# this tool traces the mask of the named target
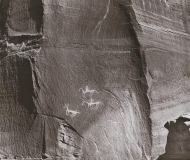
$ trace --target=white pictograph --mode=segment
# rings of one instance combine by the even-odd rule
[[[81,112],[79,112],[72,110],[69,109],[69,104],[65,104],[64,108],[66,108],[66,115],[71,117],[75,117],[76,115],[80,113]]]
[[[95,102],[92,98],[91,98],[89,102],[85,101],[83,101],[82,105],[85,105],[85,102],[87,104],[88,108],[93,109],[94,109],[93,106],[95,106],[95,108],[99,108],[100,104],[102,104],[102,102],[98,101]]]
[[[87,85],[84,91],[81,87],[79,90],[79,91],[83,91],[82,92],[83,97],[86,97],[86,94],[89,94],[91,98],[94,93],[98,93],[98,91],[94,90],[90,90]]]

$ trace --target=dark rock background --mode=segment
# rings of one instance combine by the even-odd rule
[[[166,1],[140,0],[63,0],[0,0],[0,28],[1,32],[0,49],[0,111],[1,115],[0,124],[0,152],[2,159],[35,159],[52,159],[111,160],[154,160],[162,158],[166,148],[166,155],[176,151],[169,147],[167,139],[174,132],[168,132],[164,125],[190,110],[188,101],[189,89],[189,43],[190,3],[186,0]],[[184,158],[190,158],[185,153]]]

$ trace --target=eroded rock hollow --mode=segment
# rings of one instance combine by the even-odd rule
[[[0,139],[0,159],[59,159],[82,160],[157,160],[190,159],[189,148],[189,118],[186,114],[190,113],[189,101],[190,87],[189,55],[190,51],[190,2],[186,0],[51,0],[0,0]]]

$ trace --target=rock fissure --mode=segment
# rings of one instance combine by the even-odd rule
[[[66,121],[65,118],[60,117],[52,115],[45,114],[41,113],[34,113],[37,115],[45,116],[58,119],[61,120],[62,120],[67,124],[63,124],[63,126],[68,128],[72,130],[78,134],[81,138],[84,138],[79,132]]]
[[[183,116],[174,121],[170,120],[190,112],[188,97],[190,89],[189,80],[189,45],[190,3],[186,0],[160,0],[156,1],[148,0],[141,1],[137,0],[83,0],[79,1],[73,0],[0,0],[0,138],[0,150],[3,158],[14,159],[12,158],[51,159],[59,158],[76,160],[85,159],[92,160],[96,159],[141,160],[162,160],[189,159],[189,116]],[[168,131],[164,127],[164,123]]]

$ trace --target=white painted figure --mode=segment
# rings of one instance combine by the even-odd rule
[[[98,91],[94,90],[90,90],[87,85],[84,91],[81,87],[79,90],[79,91],[83,91],[82,92],[83,97],[86,97],[86,95],[88,92],[91,98],[92,96],[95,92],[98,93]]]
[[[102,102],[98,101],[95,102],[91,97],[90,102],[84,101],[83,101],[82,105],[84,105],[86,103],[88,107],[88,108],[93,109],[92,106],[95,106],[95,108],[99,108],[100,104],[102,104]]]
[[[72,110],[69,109],[69,104],[67,104],[63,107],[66,108],[66,115],[71,117],[75,117],[76,115],[80,113],[81,112],[79,112]]]

